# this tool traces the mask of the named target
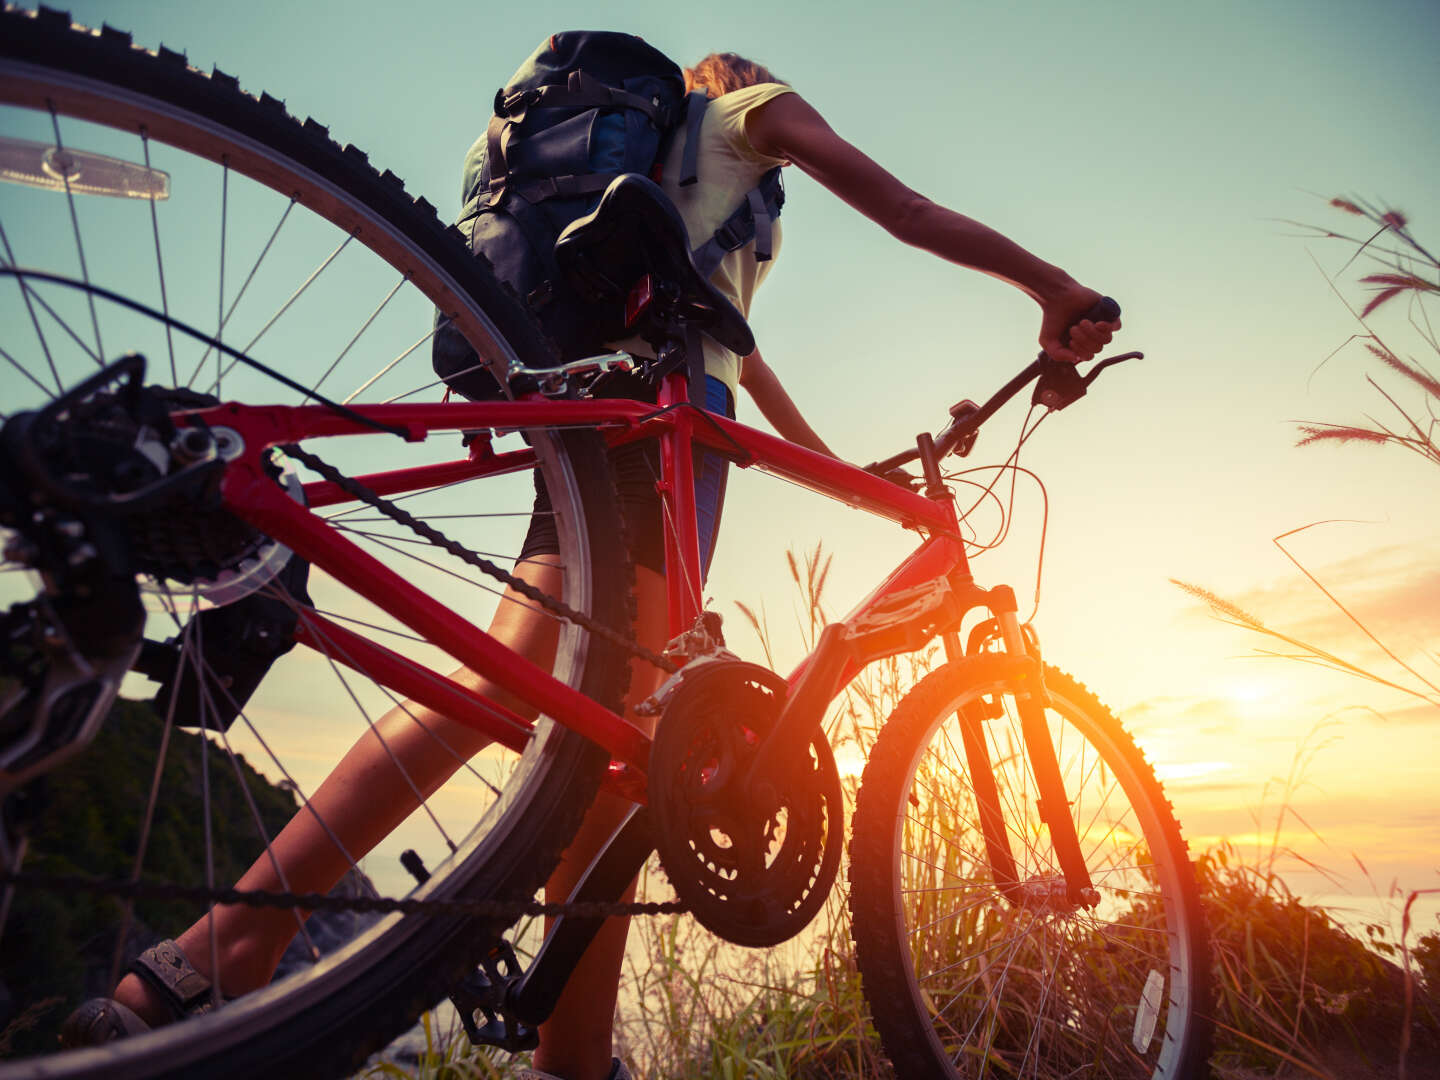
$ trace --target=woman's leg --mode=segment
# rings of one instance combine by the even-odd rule
[[[629,920],[615,916],[607,920],[571,975],[550,1019],[540,1026],[540,1044],[533,1057],[534,1067],[568,1080],[604,1080],[611,1067],[614,1017]],[[634,803],[602,791],[572,844],[546,886],[547,901],[563,901]],[[668,638],[665,577],[637,565],[637,638],[644,646],[658,651]],[[658,689],[663,673],[639,659],[632,661],[631,691],[627,699],[627,718],[648,733],[653,730],[654,719],[635,716],[634,707]],[[633,882],[623,899],[634,898]]]
[[[478,732],[412,702],[390,710],[358,740],[300,810],[235,885],[242,890],[282,890],[278,861],[290,892],[326,892],[363,856],[419,806],[415,790],[428,797],[489,740]],[[212,942],[222,993],[231,998],[268,984],[297,926],[291,910],[220,904],[175,939],[193,966],[213,981]],[[544,667],[552,662],[558,636],[554,620],[507,591],[488,629],[491,636]],[[113,996],[153,1025],[171,1019],[151,989],[133,974],[119,983]],[[559,569],[533,561],[517,565],[517,576],[552,594],[560,588]],[[464,667],[451,676],[458,682],[525,714],[527,708]],[[346,850],[339,850],[331,833]]]

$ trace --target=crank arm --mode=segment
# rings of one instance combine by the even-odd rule
[[[507,993],[507,1005],[514,1016],[526,1025],[539,1025],[550,1017],[573,969],[605,922],[608,916],[561,915],[556,917],[530,966]],[[619,899],[639,872],[655,847],[648,808],[636,806],[611,836],[572,891],[566,902],[612,902]]]

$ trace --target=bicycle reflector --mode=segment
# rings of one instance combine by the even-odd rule
[[[625,327],[631,328],[654,300],[654,291],[652,277],[647,273],[638,280],[631,289],[627,297],[625,308]]]
[[[125,198],[160,200],[168,199],[170,191],[169,174],[157,169],[96,153],[7,137],[0,137],[0,180],[51,190]]]

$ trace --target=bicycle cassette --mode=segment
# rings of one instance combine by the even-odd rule
[[[675,891],[705,927],[731,942],[754,947],[772,946],[792,937],[807,925],[824,902],[837,872],[843,836],[843,811],[840,781],[829,745],[818,731],[809,748],[808,769],[769,805],[747,804],[738,791],[763,738],[780,714],[787,688],[784,680],[761,666],[737,661],[713,661],[689,671],[666,704],[652,748],[649,775],[649,800],[661,864]]]

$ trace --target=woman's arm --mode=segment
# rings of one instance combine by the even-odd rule
[[[795,93],[780,96],[752,110],[746,119],[746,133],[753,147],[761,153],[788,160],[901,241],[961,265],[985,272],[1017,286],[1042,306],[1041,346],[1055,359],[1071,362],[1090,358],[1109,341],[1120,322],[1077,322],[1100,298],[1100,294],[1082,286],[1062,270],[1042,260],[995,230],[935,203],[907,187],[884,168],[835,133],[816,110]]]
[[[783,438],[817,452],[836,457],[804,418],[774,373],[757,349],[742,360],[739,381],[754,401],[764,417]]]

